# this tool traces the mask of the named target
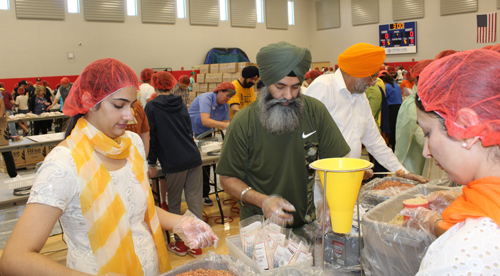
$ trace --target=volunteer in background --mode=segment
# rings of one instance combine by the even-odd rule
[[[152,75],[156,72],[152,69],[150,68],[146,68],[141,71],[140,77],[142,82],[143,82],[140,86],[140,91],[138,95],[138,97],[142,106],[145,107],[147,103],[148,103],[150,98],[155,92],[154,88],[151,85],[151,79]]]
[[[199,218],[202,219],[202,162],[199,150],[194,142],[191,122],[187,108],[181,97],[170,92],[175,83],[175,78],[168,72],[162,71],[153,75],[152,82],[158,96],[147,105],[145,110],[151,129],[151,145],[148,158],[148,173],[151,178],[157,174],[156,163],[159,159],[162,171],[165,175],[166,184],[162,183],[161,190],[163,199],[168,196],[169,211],[175,214],[181,215],[181,198],[184,191],[188,209]],[[185,243],[175,234],[175,241],[168,245],[168,250],[180,256],[191,255],[195,257],[202,254],[202,249],[187,248]]]
[[[196,83],[195,76],[196,78],[196,72],[194,72],[194,69],[191,73],[190,80],[189,89],[191,92],[193,88],[193,84]]]
[[[13,107],[15,103],[12,97],[12,94],[8,92],[4,89],[4,87],[3,83],[0,83],[0,91],[3,98],[5,110],[5,116],[8,117],[9,115],[13,115]],[[12,136],[16,136],[18,135],[15,123],[9,123],[8,125],[9,127],[11,137]]]
[[[305,79],[302,84],[303,89],[304,88],[308,88],[309,86],[315,79],[321,75],[320,72],[319,72],[315,70],[311,70],[313,71],[308,71],[305,75]]]
[[[73,118],[66,132],[67,138],[49,153],[37,174],[28,203],[7,243],[0,262],[0,274],[8,275],[157,275],[170,269],[163,230],[172,230],[183,235],[195,247],[212,246],[218,239],[207,224],[191,215],[179,216],[165,211],[155,206],[148,179],[146,157],[141,139],[135,133],[124,131],[128,120],[132,120],[131,105],[136,100],[139,82],[135,73],[130,67],[117,60],[108,58],[95,61],[88,65],[77,79],[65,103],[64,112]],[[54,225],[60,217],[65,236],[68,245],[67,268],[39,253],[46,241]]]
[[[246,66],[242,71],[241,76],[239,79],[232,82],[235,87],[236,93],[228,103],[230,107],[230,118],[233,118],[234,114],[250,104],[256,100],[255,92],[253,88],[259,77],[259,69],[254,66]]]
[[[204,93],[195,98],[189,109],[189,113],[193,130],[195,137],[213,128],[217,128],[226,129],[229,124],[229,107],[228,102],[234,95],[236,93],[234,84],[230,82],[223,82],[217,86],[213,93]],[[212,206],[213,202],[209,197],[210,188],[209,184],[210,172],[210,166],[203,166],[203,203],[207,206]]]
[[[56,103],[60,103],[61,105],[61,111],[63,108],[64,102],[68,96],[72,86],[73,85],[67,77],[63,77],[61,80],[61,85],[57,90],[57,91],[56,95],[52,103],[48,108],[48,110],[52,109],[52,108]],[[59,100],[62,99],[62,101]]]
[[[29,113],[28,101],[28,97],[25,93],[25,91],[24,87],[20,87],[17,91],[18,95],[15,102],[18,107],[18,113],[21,114],[25,114]],[[24,121],[23,122],[19,122],[18,125],[22,128],[24,132],[24,136],[25,136],[29,135],[28,126],[28,122]]]
[[[445,171],[451,180],[463,185],[462,194],[446,207],[452,199],[449,192],[444,191],[428,202],[440,209],[445,208],[440,217],[436,212],[420,207],[416,209],[406,209],[404,214],[410,217],[408,224],[418,223],[419,227],[439,237],[429,246],[421,263],[417,276],[430,275],[465,274],[472,272],[478,275],[497,275],[500,271],[500,147],[500,130],[498,126],[500,121],[500,101],[498,96],[500,69],[500,54],[494,51],[481,49],[461,52],[436,60],[426,67],[420,75],[416,99],[418,118],[418,123],[426,136],[423,155],[428,158],[432,156]]]
[[[190,77],[187,75],[183,75],[179,77],[179,82],[172,88],[171,92],[173,95],[180,96],[187,107],[188,106],[190,105],[189,93]]]
[[[317,100],[300,93],[304,76],[311,64],[311,52],[306,48],[301,48],[285,42],[280,42],[262,47],[257,55],[257,63],[260,69],[261,79],[266,86],[261,89],[259,99],[242,110],[234,117],[227,132],[217,169],[222,186],[227,193],[240,200],[240,220],[262,213],[267,219],[273,215],[295,228],[315,220],[315,208],[313,200],[314,172],[308,165],[319,158],[342,157],[349,153],[349,148],[325,107]]]
[[[351,148],[349,158],[361,158],[362,144],[366,147],[367,151],[383,166],[389,171],[395,172],[401,170],[407,172],[387,145],[381,135],[373,117],[369,103],[364,93],[369,86],[375,85],[379,71],[385,58],[385,52],[383,48],[365,43],[358,43],[345,50],[338,58],[339,69],[333,74],[318,77],[307,90],[306,94],[317,99],[325,105]],[[318,180],[316,192],[316,198],[323,197],[318,193],[321,189]],[[408,173],[406,177],[419,179],[425,182],[425,180]],[[365,178],[371,178],[371,169],[365,173]]]

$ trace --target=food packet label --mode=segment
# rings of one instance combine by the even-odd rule
[[[274,223],[269,223],[266,227],[267,230],[273,233],[281,233],[281,226],[278,225]]]
[[[244,248],[244,252],[248,257],[252,257],[252,255],[254,244],[256,234],[252,234],[250,235],[244,235],[244,242],[243,246]]]
[[[345,251],[345,247],[344,243],[337,241],[333,240],[332,242],[333,246],[334,256],[336,260],[337,263],[343,265],[345,264],[345,257],[344,255]]]
[[[278,243],[276,247],[275,254],[274,252],[273,262],[274,268],[276,268],[280,266],[280,262],[285,253],[286,248],[281,244]]]
[[[298,246],[292,242],[290,242],[284,251],[284,254],[279,262],[280,266],[288,265],[293,258],[297,253],[298,251]]]
[[[265,270],[269,269],[268,261],[268,257],[266,253],[265,242],[255,243],[254,253],[253,258],[260,267]]]

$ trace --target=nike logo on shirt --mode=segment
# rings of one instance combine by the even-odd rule
[[[303,132],[302,137],[302,138],[306,139],[307,138],[313,134],[317,132],[315,131],[312,132],[308,134],[304,134]]]

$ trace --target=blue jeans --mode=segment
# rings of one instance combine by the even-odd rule
[[[16,127],[16,123],[10,123],[8,124],[9,126],[11,136],[17,136],[18,134]],[[13,115],[13,111],[11,110],[6,110],[7,117],[9,115]]]

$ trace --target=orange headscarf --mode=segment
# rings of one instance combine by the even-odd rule
[[[385,51],[383,48],[366,43],[357,43],[344,51],[338,58],[338,64],[341,70],[353,77],[362,78],[370,76],[376,73],[380,70],[383,63],[385,59]]]
[[[486,217],[490,218],[500,227],[500,177],[486,177],[470,182],[467,186],[463,188],[463,194],[450,204],[450,206],[443,211],[442,216],[444,220],[439,223],[439,227],[447,230],[454,225],[463,221],[468,218],[475,218]]]

